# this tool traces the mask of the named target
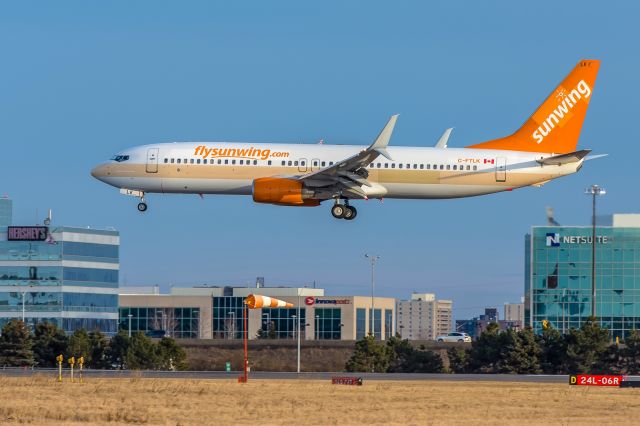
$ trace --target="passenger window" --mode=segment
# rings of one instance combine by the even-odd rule
[[[446,165],[446,170],[450,170],[451,166],[450,165]]]
[[[370,163],[369,166],[371,168],[375,167],[374,166],[374,163]]]
[[[457,165],[453,165],[453,170],[457,170]]]
[[[206,159],[204,159],[203,162],[203,164],[207,164],[208,160]]]
[[[284,162],[283,160],[281,163],[282,166],[285,166],[286,164],[285,160]]]
[[[329,162],[329,164],[331,167],[334,163],[335,162]]]
[[[187,164],[188,163],[187,159],[184,159],[184,164]]]
[[[240,159],[242,160],[239,160],[239,164],[242,165],[244,164],[244,160]]]
[[[190,163],[193,164],[194,164],[194,159],[190,159]],[[185,161],[186,163],[186,160]]]
[[[388,166],[388,163],[385,163],[384,166],[386,168],[388,168],[389,164]]]
[[[181,163],[181,159],[177,159],[177,163],[180,164]]]
[[[439,169],[440,167],[440,170],[442,170],[444,169],[444,165],[440,165]]]
[[[314,161],[313,164],[313,166],[318,166],[318,162],[316,161]]]
[[[164,161],[164,163],[168,163],[168,158],[165,158]]]
[[[257,160],[254,160],[253,163],[255,165],[257,165]]]
[[[473,168],[474,171],[477,170],[477,165],[474,165]]]
[[[469,166],[468,164],[466,167],[466,170],[470,170],[471,168],[470,164]]]
[[[229,164],[229,160],[227,159],[225,159],[224,162],[224,164]]]
[[[236,164],[236,160],[234,160],[236,159],[232,160],[232,165],[235,165]]]
[[[413,167],[415,169],[417,169],[417,164],[414,164]]]
[[[403,164],[401,162],[398,166],[398,168],[403,168]]]
[[[294,166],[298,166],[298,161],[294,161]]]
[[[170,160],[170,163],[174,164],[172,163],[174,163],[174,159],[172,157]]]
[[[395,163],[392,163],[391,166],[391,168],[395,168]]]
[[[324,160],[321,164],[322,167],[325,167],[326,163]]]
[[[288,161],[288,166],[291,166],[292,165],[292,161]]]
[[[272,165],[272,161],[270,160],[268,160],[268,165],[271,166]]]
[[[217,162],[217,164],[220,164],[218,165],[222,164],[222,160],[220,159],[218,159]]]
[[[201,160],[199,159],[197,159],[197,164],[200,164],[201,162]]]
[[[305,166],[306,162],[305,161],[301,161],[300,165],[301,163],[301,166]]]
[[[411,168],[411,165],[410,164],[406,164],[406,168],[409,169]]]
[[[381,168],[381,163],[377,163],[377,168]]]

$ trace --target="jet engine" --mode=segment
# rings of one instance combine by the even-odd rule
[[[291,206],[317,206],[320,204],[319,200],[310,198],[314,195],[314,191],[304,188],[303,182],[294,179],[267,177],[253,180],[253,198],[254,202]]]

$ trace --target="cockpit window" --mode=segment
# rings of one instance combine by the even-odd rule
[[[130,156],[128,155],[117,155],[115,156],[114,157],[110,159],[117,162],[123,162],[129,160]]]

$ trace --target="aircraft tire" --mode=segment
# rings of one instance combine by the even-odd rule
[[[140,202],[137,206],[138,211],[143,212],[145,212],[146,211],[148,207],[146,203],[142,202]]]
[[[331,208],[331,212],[334,218],[339,219],[340,219],[344,218],[346,213],[346,207],[340,204],[336,204]]]

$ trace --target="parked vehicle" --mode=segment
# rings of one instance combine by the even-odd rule
[[[437,341],[440,342],[471,342],[472,340],[470,336],[466,333],[458,332],[451,332],[450,334],[437,336]]]

